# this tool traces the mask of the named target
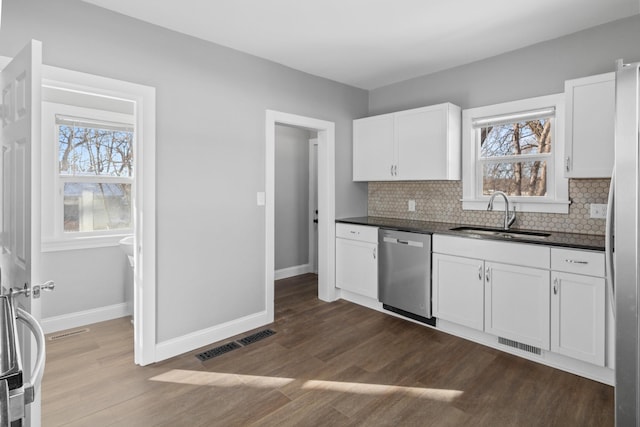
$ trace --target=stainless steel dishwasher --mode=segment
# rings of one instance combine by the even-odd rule
[[[435,319],[431,314],[431,234],[426,234],[383,229],[379,229],[379,260],[378,295],[379,301],[383,303],[383,308],[425,323],[435,326]]]

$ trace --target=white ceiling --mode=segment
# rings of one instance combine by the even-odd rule
[[[640,13],[640,0],[327,0],[82,0],[107,9],[183,33],[277,62],[298,70],[365,89],[372,89],[396,82],[465,64],[618,19]]]

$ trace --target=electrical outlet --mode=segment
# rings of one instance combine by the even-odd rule
[[[416,210],[416,204],[415,200],[409,200],[408,203],[408,211],[411,212],[415,212]]]
[[[607,204],[596,204],[592,203],[591,205],[590,203],[590,218],[598,218],[602,219],[606,218],[607,212]]]

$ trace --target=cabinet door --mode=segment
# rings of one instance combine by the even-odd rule
[[[382,181],[395,179],[395,155],[394,132],[394,118],[392,114],[377,116],[353,121],[353,181]]]
[[[377,300],[378,280],[377,244],[352,240],[336,238],[336,287],[369,297]]]
[[[604,278],[557,272],[552,272],[552,283],[551,350],[564,355],[602,366],[604,366],[605,360],[605,284]]]
[[[534,268],[487,262],[485,262],[485,331],[494,335],[521,343],[547,350],[550,348],[550,299],[549,290],[550,284],[549,271]]]
[[[614,157],[614,127],[615,105],[615,73],[609,73],[600,75],[566,81],[565,86],[566,110],[565,137],[565,176],[573,178],[585,178],[610,177],[612,172]]]
[[[440,107],[436,108],[412,110],[396,114],[396,139],[398,146],[398,179],[408,180],[445,179],[447,172],[447,147],[446,108]]]
[[[433,313],[435,317],[473,328],[479,330],[483,330],[484,324],[484,264],[481,260],[433,253],[432,258],[432,289],[433,293],[432,297]]]

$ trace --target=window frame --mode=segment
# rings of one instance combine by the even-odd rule
[[[117,245],[120,239],[133,233],[134,227],[134,217],[133,200],[135,200],[136,180],[135,158],[132,177],[125,177],[74,175],[63,176],[59,173],[58,162],[58,128],[56,120],[56,116],[60,115],[104,122],[120,123],[135,128],[135,115],[48,101],[42,101],[42,170],[43,177],[49,177],[49,180],[43,179],[42,198],[43,217],[42,224],[42,250],[46,252],[53,251],[107,247]],[[98,182],[109,183],[126,183],[131,185],[131,227],[125,229],[73,232],[65,232],[63,223],[64,213],[64,202],[63,185],[68,182],[94,183]],[[134,156],[136,152],[136,136],[135,132],[132,140]]]
[[[479,139],[480,129],[473,126],[474,120],[544,109],[553,107],[555,111],[552,121],[552,150],[547,159],[547,196],[509,196],[510,201],[516,206],[516,210],[520,212],[535,212],[568,214],[570,201],[568,191],[568,179],[563,176],[562,161],[564,153],[564,93],[544,96],[467,109],[462,112],[463,193],[462,206],[463,210],[486,210],[490,196],[482,194],[483,165],[488,162],[480,159]],[[503,200],[499,198],[494,206],[496,210],[503,209]],[[535,158],[542,158],[546,154],[538,154]],[[527,159],[536,160],[528,155]],[[506,161],[512,160],[505,156]]]

